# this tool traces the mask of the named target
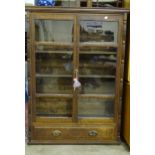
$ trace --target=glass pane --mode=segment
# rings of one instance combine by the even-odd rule
[[[72,57],[72,53],[70,52],[66,53],[65,52],[65,51],[58,51],[56,52],[60,52],[60,53],[37,53],[36,56],[36,73],[41,74],[59,75],[64,75],[64,76],[68,75],[72,76],[73,66],[73,61],[72,63],[73,58]],[[65,53],[61,53],[61,52],[64,52]]]
[[[73,21],[59,20],[44,20],[38,19],[40,20],[35,20],[35,37],[36,41],[40,41],[53,42],[66,42],[71,43],[73,40],[73,25]]]
[[[88,20],[81,20],[80,23],[80,42],[93,43],[106,43],[106,44],[110,43],[117,44],[117,39],[118,23],[116,22],[110,21]]]
[[[106,78],[97,78],[99,77],[95,78],[88,77],[86,78],[80,78],[81,85],[82,85],[79,91],[81,95],[82,94],[114,94],[115,92],[115,79],[109,78],[110,79]]]
[[[116,73],[116,55],[114,54],[97,54],[93,53],[95,54],[80,54],[80,62],[79,71],[80,75],[90,75],[90,77],[96,76],[99,75],[98,77],[108,77],[106,76],[114,77]]]
[[[87,52],[85,49],[81,49],[80,53],[80,57],[79,74],[80,81],[82,85],[80,89],[80,93],[83,94],[114,94],[115,92],[115,85],[116,65],[116,59],[117,55],[116,54],[116,50],[111,49],[105,50],[94,48],[89,51],[89,48]]]
[[[37,98],[36,101],[36,114],[40,116],[53,116],[57,117],[66,116],[70,117],[71,115],[72,103],[72,99],[68,98],[70,99],[62,98]]]
[[[80,117],[113,117],[114,115],[114,100],[112,99],[105,99],[89,98],[79,98],[78,110],[79,116]]]
[[[46,93],[61,94],[71,94],[72,92],[72,87],[73,89],[72,82],[72,77],[64,77],[56,76],[58,77],[54,76],[56,77],[37,77],[36,80],[36,92],[39,93]]]

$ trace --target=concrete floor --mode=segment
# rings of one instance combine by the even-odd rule
[[[130,154],[129,150],[124,143],[120,145],[26,145],[26,151],[25,155],[128,155]]]

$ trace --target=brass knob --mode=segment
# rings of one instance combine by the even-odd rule
[[[88,133],[89,136],[97,136],[98,134],[98,132],[94,130],[90,131]]]
[[[59,130],[55,130],[51,133],[54,134],[52,135],[56,137],[61,135],[62,132]]]

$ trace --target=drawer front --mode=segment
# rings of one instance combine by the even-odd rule
[[[64,128],[58,127],[34,127],[33,134],[33,140],[49,140],[47,141],[54,140],[58,141],[61,140],[96,140],[101,140],[99,141],[106,140],[114,140],[115,138],[115,129],[113,126],[110,126],[106,127],[62,127]]]

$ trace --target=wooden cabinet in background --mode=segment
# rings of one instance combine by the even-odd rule
[[[130,28],[129,29],[130,25],[130,19],[128,18],[128,28],[127,37],[128,35],[127,39],[128,45],[126,49],[126,61],[125,68],[126,72],[125,70],[124,85],[124,94],[123,105],[122,126],[122,135],[126,143],[130,146],[130,30],[129,32]],[[124,7],[129,9],[130,7],[130,0],[124,0]]]
[[[28,12],[29,24],[29,51],[28,55],[29,67],[29,125],[29,144],[58,144],[67,143],[76,144],[83,143],[88,144],[111,143],[118,143],[120,140],[120,129],[121,111],[122,97],[123,81],[126,34],[126,27],[128,10],[124,9],[74,9],[42,7],[26,7],[26,11]]]
[[[130,82],[125,81],[124,86],[124,95],[123,110],[123,124],[122,122],[123,127],[122,134],[124,139],[126,143],[130,146]]]

